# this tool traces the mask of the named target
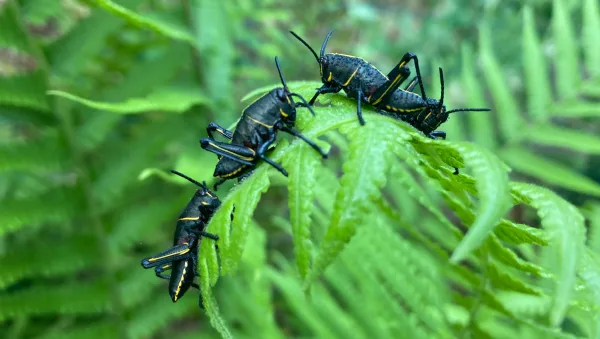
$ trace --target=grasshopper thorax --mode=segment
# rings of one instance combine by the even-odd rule
[[[193,199],[195,204],[200,211],[201,216],[212,216],[221,203],[218,197],[206,187],[204,181],[203,183],[204,187],[202,187],[196,191]]]
[[[296,109],[294,104],[291,98],[291,94],[287,88],[288,87],[282,88],[277,88],[274,93],[279,107],[279,113],[281,120],[286,126],[291,127],[295,127],[296,115]]]
[[[200,218],[204,217],[207,219],[214,213],[221,203],[218,197],[211,191],[209,189],[205,182],[201,183],[175,170],[171,170],[172,173],[177,175],[193,183],[199,187],[196,191],[193,197],[188,206],[197,206],[200,213]]]

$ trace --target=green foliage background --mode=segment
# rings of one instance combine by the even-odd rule
[[[2,338],[190,338],[194,337],[445,338],[600,338],[600,170],[600,123],[600,6],[596,0],[476,1],[342,1],[287,3],[264,0],[211,1],[105,0],[76,1],[0,0],[0,327]],[[200,180],[211,181],[216,158],[198,147],[208,121],[232,125],[251,98],[278,84],[273,57],[278,54],[291,88],[309,98],[318,85],[318,69],[309,52],[286,31],[293,29],[317,48],[329,29],[336,29],[327,51],[359,55],[386,71],[408,50],[418,54],[427,71],[425,82],[430,96],[439,96],[438,65],[445,68],[447,107],[493,107],[493,113],[458,113],[443,126],[449,141],[431,141],[407,125],[367,111],[365,128],[357,124],[354,103],[341,94],[321,96],[316,118],[299,109],[298,129],[330,150],[330,159],[324,160],[302,142],[282,136],[272,159],[282,162],[291,175],[287,179],[263,164],[241,185],[224,184],[218,193],[224,203],[209,225],[209,231],[219,234],[219,262],[213,242],[203,241],[199,268],[207,312],[197,309],[198,291],[192,290],[174,305],[169,299],[165,282],[139,266],[140,259],[170,246],[176,217],[194,191],[190,184],[165,174],[173,167]],[[228,215],[235,204],[236,217],[230,230]],[[452,175],[452,165],[461,167],[461,175]]]

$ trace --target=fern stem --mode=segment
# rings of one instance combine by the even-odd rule
[[[488,245],[485,243],[481,246],[480,253],[482,275],[481,280],[479,288],[479,295],[469,313],[469,322],[463,328],[458,336],[460,338],[464,338],[468,335],[469,329],[472,334],[472,330],[475,323],[475,319],[480,308],[483,302],[484,295],[487,288],[488,282],[488,278],[487,269],[489,258],[487,247]]]

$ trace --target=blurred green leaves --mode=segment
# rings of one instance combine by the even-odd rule
[[[0,330],[9,337],[96,338],[120,334],[126,338],[177,337],[247,337],[259,332],[266,338],[303,337],[393,337],[402,332],[413,338],[492,337],[598,337],[599,222],[598,205],[592,197],[600,194],[594,170],[599,144],[594,118],[598,118],[600,14],[597,1],[535,1],[522,8],[520,3],[489,3],[480,19],[481,5],[459,0],[436,4],[411,1],[398,7],[385,3],[353,4],[348,12],[341,2],[285,4],[268,0],[225,2],[197,0],[186,2],[133,0],[72,2],[63,0],[47,6],[38,0],[8,1],[0,6],[0,264],[3,270],[0,282]],[[279,54],[289,87],[309,98],[320,84],[318,70],[309,52],[286,33],[293,28],[315,44],[332,27],[337,32],[330,51],[358,54],[383,69],[396,63],[399,51],[411,50],[436,64],[423,69],[448,71],[447,101],[460,107],[484,107],[493,102],[494,112],[457,114],[446,124],[452,140],[468,137],[475,143],[432,141],[405,124],[365,110],[366,127],[358,126],[355,103],[341,95],[321,95],[316,117],[299,108],[297,128],[331,152],[326,161],[303,142],[282,135],[271,157],[291,173],[287,179],[261,163],[244,182],[218,193],[223,202],[208,228],[221,236],[220,242],[203,241],[200,248],[199,279],[210,324],[199,308],[195,289],[175,305],[168,297],[164,282],[138,266],[140,258],[171,243],[175,219],[193,191],[191,185],[167,173],[171,167],[210,183],[216,157],[203,152],[197,143],[210,119],[231,126],[249,99],[279,85],[272,57]],[[589,226],[587,240],[580,211],[552,192],[530,184],[510,182],[506,163],[514,170],[509,174],[562,187],[579,199],[589,199],[584,209]],[[438,80],[424,76],[430,93],[439,91]],[[453,165],[461,168],[460,175],[452,175]]]
[[[200,94],[200,89],[196,87],[182,87],[178,88],[163,88],[149,94],[143,98],[132,98],[123,102],[115,103],[93,101],[86,99],[61,91],[52,90],[47,92],[48,95],[53,95],[61,97],[83,104],[90,108],[121,114],[138,114],[150,111],[161,111],[177,113],[183,113],[195,105],[200,104],[209,104],[211,100]]]
[[[109,0],[93,0],[92,3],[101,8],[112,13],[113,14],[122,17],[133,24],[140,27],[149,29],[157,33],[173,39],[187,42],[193,45],[195,44],[195,40],[192,34],[180,28],[159,20],[155,18],[151,18],[137,14],[137,13]]]

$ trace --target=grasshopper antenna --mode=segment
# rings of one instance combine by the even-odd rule
[[[320,63],[318,55],[316,53],[312,47],[304,40],[294,32],[292,31],[288,31],[302,43],[311,51],[315,58],[318,63]]]
[[[182,173],[175,170],[171,170],[170,172],[179,176],[202,188],[206,190],[208,190],[206,183],[204,182],[201,183],[197,181]]]
[[[312,108],[310,104],[300,95],[296,93],[290,93],[290,96],[294,96],[298,98],[302,101],[306,108],[308,108],[312,115],[315,116],[315,113]]]
[[[439,103],[439,109],[441,110],[443,106],[444,96],[444,80],[442,68],[440,66],[439,71],[441,87],[441,97]]]
[[[329,39],[333,32],[333,30],[330,30],[323,43],[321,47],[320,53],[320,57],[323,58],[325,53],[325,49]]]

